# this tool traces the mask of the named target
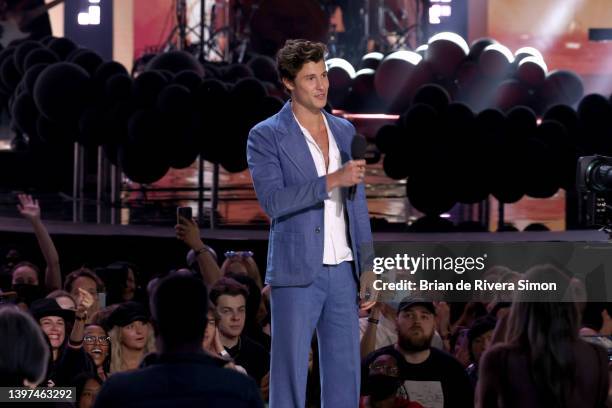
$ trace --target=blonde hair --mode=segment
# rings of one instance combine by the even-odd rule
[[[111,340],[111,351],[110,370],[110,374],[126,371],[128,370],[124,363],[122,355],[122,345],[121,326],[114,326],[109,333]],[[147,341],[142,352],[143,357],[149,353],[156,351],[154,332],[152,325],[147,323],[148,328],[149,328]]]

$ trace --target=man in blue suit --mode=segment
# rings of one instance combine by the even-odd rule
[[[280,78],[291,96],[280,112],[255,126],[250,132],[247,147],[247,158],[256,193],[261,206],[271,219],[266,280],[271,287],[272,337],[270,391],[270,408],[304,408],[309,350],[312,335],[316,329],[320,353],[322,403],[325,408],[357,408],[359,398],[360,366],[358,312],[359,301],[358,290],[361,271],[366,270],[372,255],[372,239],[364,188],[365,160],[350,160],[351,145],[355,130],[352,123],[324,112],[329,85],[324,58],[326,50],[324,44],[301,40],[289,40],[278,53],[277,62]],[[350,187],[356,188],[356,194],[349,194]]]

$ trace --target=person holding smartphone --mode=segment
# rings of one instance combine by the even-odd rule
[[[216,259],[213,255],[214,251],[202,242],[198,225],[192,216],[192,212],[191,207],[177,207],[177,223],[175,226],[176,237],[185,243],[195,255],[199,269],[205,284],[210,288],[222,275],[222,273]]]

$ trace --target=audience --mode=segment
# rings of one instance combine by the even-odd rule
[[[95,408],[116,407],[164,407],[171,406],[175,408],[198,406],[204,406],[212,408],[248,408],[263,407],[256,384],[247,376],[224,368],[225,360],[215,358],[204,352],[202,345],[205,329],[207,325],[208,296],[206,288],[202,281],[189,276],[175,274],[162,279],[156,287],[150,301],[152,314],[159,354],[153,354],[146,359],[141,369],[130,372],[115,374],[107,380],[96,397]]]
[[[262,277],[250,251],[228,251],[220,268],[214,250],[203,243],[196,222],[183,218],[175,227],[176,237],[188,246],[187,268],[153,271],[145,278],[130,262],[116,262],[94,270],[83,267],[65,276],[63,288],[57,251],[40,218],[40,204],[29,195],[20,195],[19,213],[30,221],[46,264],[44,272],[12,251],[3,270],[10,273],[10,287],[17,293],[0,294],[0,386],[76,387],[76,407],[153,406],[262,407],[269,391],[270,337],[265,328],[270,319],[265,303],[270,287],[262,288]],[[490,268],[483,277],[492,282],[514,282],[518,279],[561,282],[572,295],[565,304],[544,298],[538,304],[492,292],[478,301],[466,303],[431,302],[417,298],[405,299],[397,307],[380,301],[361,310],[362,408],[474,407],[474,396],[478,407],[600,407],[606,403],[609,385],[606,347],[612,350],[612,320],[608,303],[588,303],[585,288],[550,265],[534,268],[523,275],[501,265]],[[319,357],[314,337],[308,364],[307,408],[320,407]],[[29,309],[29,315],[18,308]]]

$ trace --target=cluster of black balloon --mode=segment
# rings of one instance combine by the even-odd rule
[[[402,113],[409,107],[416,92],[422,85],[433,83],[445,89],[452,101],[464,103],[477,113],[487,108],[496,108],[506,111],[516,106],[528,106],[539,115],[549,107],[558,104],[571,105],[579,101],[583,94],[582,80],[574,73],[566,70],[548,71],[542,55],[535,49],[530,47],[521,48],[512,54],[509,49],[492,39],[486,38],[477,40],[469,47],[463,38],[453,33],[439,33],[430,38],[429,42],[413,51],[401,50],[385,56],[376,52],[364,55],[356,72],[349,62],[338,58],[328,60],[330,84],[330,101],[335,108],[353,111]]]
[[[385,154],[383,168],[388,176],[397,180],[407,178],[407,195],[413,207],[428,215],[438,215],[449,210],[457,203],[471,204],[481,202],[491,194],[502,203],[514,203],[525,195],[536,198],[549,198],[562,188],[567,191],[575,189],[577,157],[587,154],[612,154],[612,102],[598,94],[587,95],[579,102],[577,110],[565,104],[554,105],[546,110],[540,122],[531,107],[517,105],[506,112],[490,108],[475,114],[469,106],[460,102],[451,102],[447,92],[439,85],[428,84],[419,88],[415,94],[412,105],[395,124],[389,124],[380,128],[376,136],[376,143],[379,150]]]
[[[171,167],[179,169],[189,167],[200,154],[207,160],[221,165],[231,172],[246,170],[246,141],[249,129],[256,123],[280,110],[283,100],[269,94],[265,84],[255,77],[255,73],[268,80],[272,61],[254,58],[249,66],[237,65],[220,68],[209,65],[205,67],[187,52],[174,51],[158,55],[149,62],[144,72],[133,78],[122,65],[114,61],[105,62],[96,52],[80,48],[69,39],[50,37],[41,41],[24,41],[7,48],[0,53],[0,104],[8,106],[14,128],[28,136],[31,147],[68,145],[77,142],[87,147],[103,146],[106,155],[111,162],[119,165],[128,178],[139,183],[152,183],[162,178]]]

